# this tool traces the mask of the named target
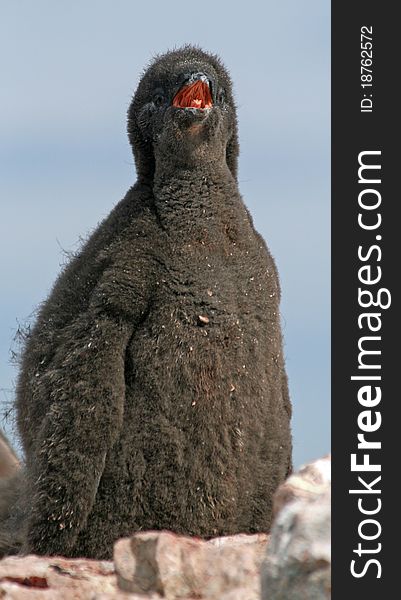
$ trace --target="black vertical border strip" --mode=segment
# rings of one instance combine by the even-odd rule
[[[400,114],[398,89],[401,54],[399,44],[401,26],[395,17],[396,4],[367,0],[353,0],[347,3],[333,0],[332,5],[332,351],[332,448],[333,470],[332,505],[332,544],[333,556],[332,597],[336,600],[399,597],[397,560],[398,552],[389,549],[396,548],[400,529],[399,459],[401,455],[401,431],[397,417],[401,400],[396,380],[400,365],[398,339],[401,333],[399,314],[400,308],[398,288],[401,230],[396,215],[397,206],[401,207],[401,196],[397,185],[401,168]],[[371,411],[380,411],[383,423],[377,432],[365,435],[367,439],[381,440],[382,448],[370,452],[371,462],[381,464],[381,473],[366,473],[368,481],[381,474],[380,488],[381,511],[373,517],[379,521],[383,531],[375,541],[365,541],[358,536],[358,525],[369,515],[362,515],[358,509],[358,496],[349,494],[349,489],[362,488],[357,478],[365,474],[351,472],[350,455],[357,452],[360,463],[364,452],[357,449],[358,415],[364,408],[357,402],[357,391],[363,383],[350,380],[351,375],[362,374],[358,368],[358,340],[363,334],[358,326],[358,315],[365,310],[358,307],[358,286],[368,288],[358,283],[358,269],[369,262],[376,271],[378,265],[383,270],[380,284],[369,287],[374,293],[380,286],[391,291],[391,305],[387,310],[367,308],[381,313],[382,328],[379,332],[381,355],[375,357],[381,364],[381,403]],[[376,232],[363,231],[358,225],[358,195],[362,189],[358,181],[358,154],[367,150],[381,150],[381,185],[371,185],[380,191],[382,201],[380,207],[382,240],[376,241]],[[359,109],[364,91],[361,86],[361,26],[373,26],[373,76],[372,87],[373,113],[362,113]],[[376,261],[377,253],[373,253],[373,260],[361,264],[357,254],[359,244],[366,248],[379,242],[382,252],[381,262]],[[356,578],[350,573],[352,559],[357,559],[356,570],[361,574],[369,558],[380,561],[381,577],[377,578],[377,565],[369,564],[363,577]],[[366,549],[373,550],[381,542],[381,552],[358,555],[353,552],[359,543]],[[373,496],[363,496],[366,507],[374,505]],[[375,526],[371,525],[362,530],[369,535],[374,535]]]

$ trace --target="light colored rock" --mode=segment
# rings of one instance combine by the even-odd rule
[[[52,600],[87,599],[95,600],[98,593],[108,594],[110,598],[117,598],[116,593],[117,589],[113,563],[108,561],[98,561],[79,559],[72,560],[59,557],[47,557],[27,556],[25,557],[7,557],[0,561],[0,598],[8,600]]]
[[[190,598],[204,598],[210,600],[232,600],[239,598],[246,600],[258,600],[260,596],[259,569],[267,543],[267,535],[242,535],[208,541],[180,536],[169,532],[156,532],[137,533],[130,539],[119,540],[115,545],[114,556],[118,584],[121,590],[129,592],[142,593],[156,592],[168,600]]]
[[[294,500],[307,499],[312,499],[325,493],[331,487],[331,457],[330,455],[301,467],[299,471],[290,476],[277,490],[274,498],[273,509],[273,514],[277,515],[284,506]]]
[[[147,595],[132,593],[125,592],[117,590],[112,593],[96,594],[93,596],[91,596],[91,600],[164,600],[161,596],[157,594],[145,594]],[[196,599],[190,598],[186,600],[194,600]]]
[[[260,556],[264,556],[269,535],[262,533],[260,534],[239,534],[228,536],[224,536],[210,539],[206,543],[213,546],[221,547],[226,546],[242,546],[246,549],[246,544],[251,544],[255,546],[257,553],[260,553]]]
[[[276,515],[271,532],[265,560],[261,569],[261,588],[262,600],[327,600],[331,597],[331,515],[330,460],[325,458],[303,468],[296,474],[290,477],[279,489],[276,496]]]
[[[221,600],[260,600],[260,590],[258,585],[257,588],[251,590],[247,587],[240,587],[221,594],[215,598]]]
[[[205,541],[197,538],[182,537],[169,532],[148,532],[135,534],[132,538],[119,540],[115,545],[114,555],[119,586],[112,562],[54,557],[9,557],[0,561],[0,598],[10,600],[66,600],[70,599],[85,600],[152,600],[171,599],[191,600],[195,598],[209,600],[260,600],[259,573],[267,542],[267,535],[239,535]]]

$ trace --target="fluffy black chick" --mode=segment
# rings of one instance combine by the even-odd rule
[[[110,558],[114,540],[139,530],[162,529],[204,537],[270,530],[273,492],[291,470],[290,404],[284,365],[279,310],[280,289],[275,264],[241,199],[237,183],[238,146],[236,112],[229,75],[218,58],[190,45],[157,57],[141,78],[128,113],[128,131],[136,162],[138,180],[59,277],[47,301],[43,305],[25,347],[17,392],[17,421],[26,461],[24,490],[23,551],[40,554]]]

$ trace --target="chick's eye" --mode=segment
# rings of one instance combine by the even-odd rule
[[[224,103],[225,101],[226,96],[225,95],[225,91],[222,89],[220,89],[217,96],[217,101],[220,103]]]
[[[153,103],[156,107],[160,107],[164,102],[165,99],[163,94],[164,93],[158,92],[154,94],[152,99]]]

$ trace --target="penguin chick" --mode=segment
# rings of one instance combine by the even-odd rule
[[[237,180],[238,139],[236,113],[230,77],[218,58],[190,45],[157,57],[143,75],[128,112],[128,134],[135,158],[138,180],[57,279],[49,298],[43,305],[25,347],[17,389],[17,421],[26,461],[24,551],[38,554],[110,558],[115,539],[144,529],[165,529],[206,538],[243,532],[269,531],[271,521],[272,495],[291,469],[290,405],[283,356],[279,311],[280,291],[276,267],[239,194]]]

